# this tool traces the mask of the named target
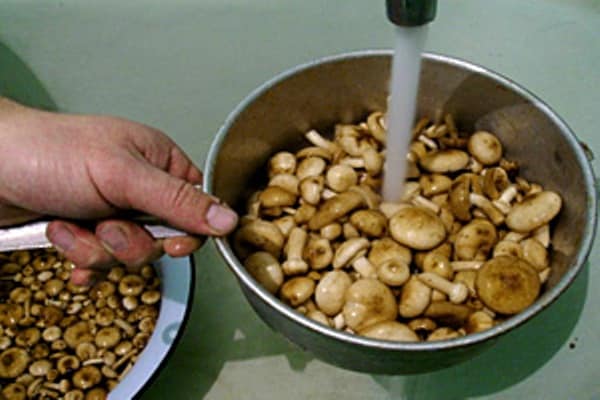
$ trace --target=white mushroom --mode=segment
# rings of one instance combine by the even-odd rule
[[[492,165],[498,163],[502,157],[503,150],[500,142],[496,136],[486,131],[479,131],[471,135],[468,142],[468,149],[471,155],[484,165]]]
[[[286,259],[282,265],[282,269],[285,275],[294,275],[304,273],[308,271],[308,264],[302,258],[304,249],[308,236],[307,232],[303,229],[295,226],[291,231],[285,247]]]
[[[392,237],[400,243],[414,249],[423,250],[427,250],[437,246],[446,238],[446,231],[443,223],[436,215],[429,211],[418,207],[408,207],[400,210],[390,219],[390,232]]]
[[[406,341],[410,342],[419,341],[419,338],[415,332],[405,324],[395,321],[385,321],[369,326],[359,332],[362,335],[371,338],[394,341]]]
[[[345,294],[347,290],[351,285],[352,281],[346,272],[339,270],[335,270],[326,273],[316,286],[315,293],[315,301],[321,311],[330,316],[334,316],[340,312],[345,302]]]
[[[514,205],[506,217],[506,225],[511,229],[520,232],[530,232],[550,222],[560,211],[562,203],[561,197],[557,193],[550,191],[543,191],[524,198],[522,202]]]
[[[426,272],[416,275],[421,281],[429,286],[433,289],[436,289],[446,294],[451,302],[458,304],[466,300],[469,293],[467,287],[463,284],[459,282],[454,283],[434,273]]]

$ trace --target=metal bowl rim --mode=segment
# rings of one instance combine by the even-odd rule
[[[286,318],[304,327],[334,339],[354,345],[371,348],[402,352],[430,352],[470,346],[486,341],[494,339],[524,323],[552,304],[571,284],[583,267],[591,249],[596,230],[597,216],[597,200],[594,173],[589,161],[576,136],[569,127],[550,107],[534,94],[510,79],[486,67],[458,58],[437,53],[427,52],[422,54],[425,60],[443,63],[479,74],[491,79],[523,97],[552,120],[564,135],[576,155],[577,160],[582,170],[588,190],[587,209],[588,218],[583,233],[583,239],[574,259],[575,268],[570,268],[556,285],[545,293],[531,306],[490,329],[480,332],[453,339],[430,342],[398,342],[368,338],[333,329],[310,319],[292,309],[262,287],[246,270],[237,258],[225,238],[217,237],[213,239],[221,255],[242,284],[261,300]],[[326,64],[358,58],[377,56],[382,57],[392,57],[393,50],[361,50],[319,58],[283,71],[256,88],[240,102],[228,116],[219,130],[209,150],[204,169],[206,178],[205,191],[212,194],[212,181],[219,152],[230,128],[244,109],[269,89],[291,77],[306,70]]]

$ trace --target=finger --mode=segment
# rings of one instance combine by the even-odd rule
[[[187,256],[199,249],[203,245],[204,239],[200,237],[186,236],[182,237],[178,237],[168,238],[163,241],[163,248],[165,252],[172,257],[180,257]]]
[[[140,162],[133,166],[133,175],[136,181],[127,186],[127,198],[131,207],[149,213],[165,220],[174,226],[194,234],[223,235],[233,230],[237,223],[237,215],[229,207],[219,204],[218,200],[194,188],[192,184],[182,179],[171,176],[166,172],[154,167],[149,164]]]
[[[115,259],[129,267],[138,267],[156,259],[163,254],[161,241],[156,241],[148,232],[138,225],[131,222],[119,220],[107,220],[99,224],[96,228],[96,236],[103,246]]]
[[[73,284],[83,286],[89,286],[91,285],[104,275],[104,273],[93,269],[80,268],[76,267],[76,268],[72,270],[70,280]]]
[[[115,259],[109,254],[92,232],[68,222],[57,220],[50,223],[47,228],[46,234],[50,242],[68,259],[74,263],[76,267],[86,269],[99,269],[106,268],[115,263]]]

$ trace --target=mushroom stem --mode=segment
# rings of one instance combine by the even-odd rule
[[[452,303],[459,304],[466,300],[469,294],[467,286],[460,282],[453,283],[434,273],[425,272],[418,275],[417,276],[422,282],[434,289],[436,289],[447,294],[449,299]]]
[[[308,272],[308,265],[302,258],[303,251],[308,238],[307,232],[303,229],[295,226],[291,231],[289,237],[285,250],[286,250],[287,260],[282,265],[283,272],[287,275],[291,275]]]
[[[548,224],[545,224],[533,231],[533,235],[532,236],[536,239],[546,248],[548,248],[550,243],[550,229]]]
[[[338,150],[338,146],[332,142],[326,139],[316,131],[317,130],[312,129],[305,134],[306,139],[310,141],[314,145],[325,149],[333,153],[334,153]]]
[[[504,214],[510,213],[511,203],[516,196],[518,192],[516,185],[513,184],[507,187],[502,193],[499,198],[493,201],[492,204]]]
[[[484,196],[476,193],[469,193],[469,199],[472,204],[481,209],[490,220],[497,226],[503,223],[505,218],[503,213],[488,199]]]
[[[455,271],[472,270],[476,270],[480,268],[483,264],[485,262],[481,261],[452,261],[451,264],[453,270]]]
[[[353,268],[364,278],[377,278],[377,273],[375,267],[371,263],[366,257],[362,256],[352,262]]]

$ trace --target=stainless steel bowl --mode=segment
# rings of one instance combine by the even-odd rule
[[[585,152],[569,127],[542,101],[510,80],[482,67],[446,56],[424,54],[418,102],[418,115],[438,119],[450,112],[463,130],[485,129],[496,133],[505,145],[507,157],[520,163],[523,176],[561,194],[565,204],[553,229],[552,272],[545,291],[534,304],[519,314],[486,331],[451,340],[422,343],[404,343],[370,339],[331,329],[304,317],[269,293],[254,280],[234,253],[228,239],[215,239],[218,249],[235,274],[246,297],[258,314],[274,329],[318,358],[347,369],[372,373],[397,374],[417,373],[443,368],[470,358],[493,345],[505,333],[517,328],[545,309],[567,289],[581,269],[590,250],[596,227],[596,195],[593,173]],[[391,51],[363,51],[321,59],[292,69],[277,76],[254,91],[230,114],[214,141],[205,166],[206,189],[241,210],[250,190],[260,185],[268,156],[279,150],[296,148],[302,143],[303,133],[313,127],[325,133],[337,122],[356,122],[372,111],[386,109]]]

